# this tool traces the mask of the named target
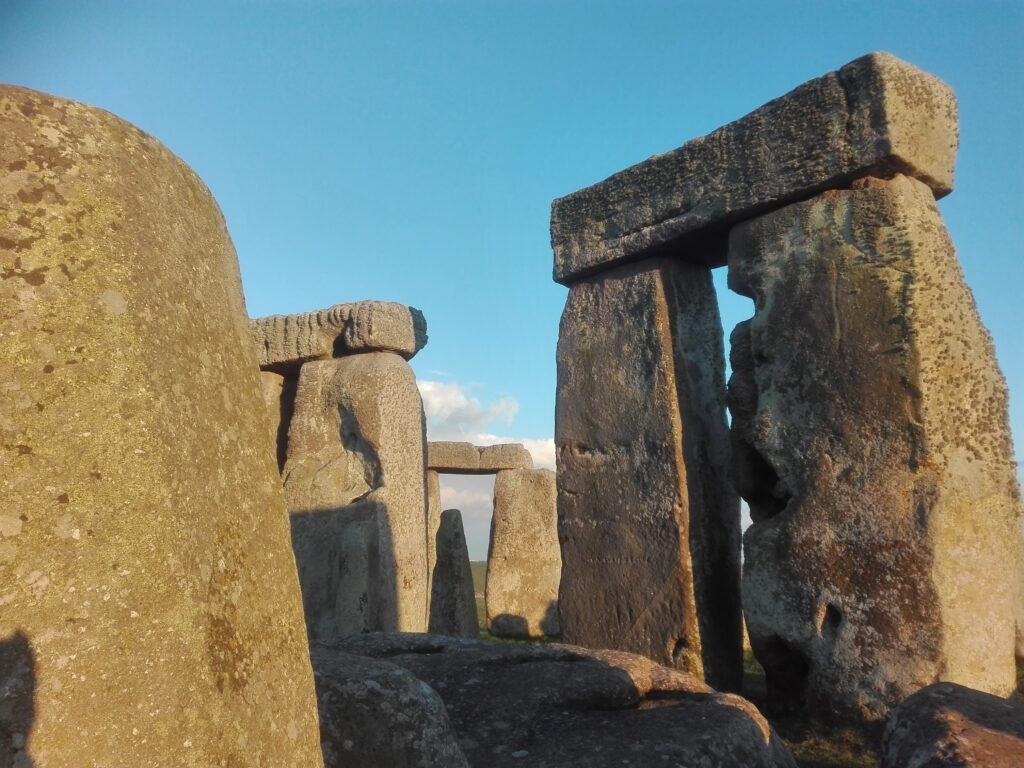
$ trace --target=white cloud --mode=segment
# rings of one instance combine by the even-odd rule
[[[519,403],[513,398],[505,396],[485,405],[479,399],[468,394],[468,388],[457,383],[422,380],[418,385],[423,402],[429,440],[458,440],[483,431],[485,427],[493,422],[511,425],[519,409]]]

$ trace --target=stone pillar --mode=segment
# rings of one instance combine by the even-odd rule
[[[572,285],[562,317],[557,352],[558,374],[556,421],[558,528],[563,563],[559,601],[564,641],[582,646],[628,650],[698,675],[717,687],[736,688],[741,676],[741,627],[739,605],[739,503],[728,481],[729,450],[724,405],[724,358],[721,326],[709,269],[664,259],[650,259],[579,280]]]
[[[322,766],[313,681],[280,483],[267,442],[268,423],[248,331],[237,261],[222,215],[202,180],[155,139],[103,110],[15,87],[1,86],[0,96],[0,364],[0,728],[0,764],[41,768],[74,765]]]
[[[432,578],[437,555],[436,548],[436,537],[440,524],[442,510],[441,506],[440,477],[438,472],[428,469],[426,473],[427,510],[426,530],[428,597],[432,591]]]
[[[310,637],[321,638],[370,631],[426,631],[427,604],[426,496],[424,487],[426,447],[422,405],[411,367],[399,356],[388,351],[304,363],[302,367],[288,439],[284,484]]]
[[[297,375],[284,375],[274,372],[260,370],[260,376],[262,392],[270,419],[270,433],[272,444],[276,449],[276,456],[279,471],[283,469],[287,456],[287,435],[293,411],[298,379]]]
[[[754,525],[745,534],[744,608],[754,651],[767,673],[771,698],[833,716],[878,720],[911,692],[939,679],[1006,696],[1015,688],[1013,650],[1018,588],[1004,566],[1015,561],[1021,512],[1007,423],[1007,394],[988,333],[983,328],[928,186],[899,175],[889,182],[869,178],[741,224],[731,231],[729,251],[729,286],[755,300],[756,315],[733,332],[731,398],[738,489],[749,502]]]
[[[429,633],[475,638],[479,636],[479,625],[475,600],[475,593],[466,539],[460,510],[451,509],[442,511],[435,537],[436,560],[432,573],[432,584],[430,606]]]
[[[549,470],[524,469],[499,471],[495,479],[493,512],[487,565],[486,606],[488,629],[492,635],[507,637],[529,637],[558,636],[561,630],[557,603],[562,562],[558,541],[555,473]]]

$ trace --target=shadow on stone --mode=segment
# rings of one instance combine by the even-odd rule
[[[515,638],[525,639],[529,637],[529,628],[527,619],[521,616],[504,613],[497,616],[490,622],[489,629],[490,634],[498,637]]]
[[[26,635],[19,631],[8,638],[0,641],[0,765],[15,768],[31,768],[35,765],[27,751],[27,742],[33,723],[35,712],[36,673],[34,655]]]

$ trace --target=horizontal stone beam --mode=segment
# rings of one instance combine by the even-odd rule
[[[510,443],[485,446],[476,446],[467,442],[435,441],[428,443],[428,454],[427,461],[428,469],[445,474],[493,474],[500,471],[516,469],[533,469],[532,455],[522,444]]]
[[[926,183],[937,198],[952,191],[954,162],[958,143],[958,118],[954,93],[944,82],[891,55],[874,52],[820,78],[808,82],[718,130],[624,170],[599,183],[552,202],[551,229],[555,281],[566,284],[686,237],[695,245],[680,256],[712,267],[725,265],[725,226],[831,188],[847,187],[856,177],[904,174]]]
[[[250,321],[251,337],[257,347],[260,369],[281,372],[293,371],[308,361],[376,351],[393,351],[408,360],[427,344],[426,320],[421,310],[398,303],[378,301],[361,301],[335,305],[329,308],[300,314],[266,316]]]

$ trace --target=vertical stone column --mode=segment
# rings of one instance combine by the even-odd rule
[[[426,475],[427,510],[426,525],[427,569],[428,586],[427,590],[428,596],[433,592],[431,588],[434,568],[437,556],[436,543],[436,538],[440,524],[442,511],[441,505],[440,482],[440,477],[438,472],[428,469]]]
[[[442,511],[434,539],[436,556],[432,574],[429,625],[429,633],[475,638],[479,636],[479,626],[471,568],[460,510],[450,509]]]
[[[493,511],[487,564],[486,605],[488,628],[492,635],[507,637],[529,637],[558,636],[561,630],[557,603],[562,561],[558,542],[555,473],[549,470],[501,470],[495,477]]]
[[[411,368],[401,357],[387,351],[305,363],[302,367],[288,439],[288,456],[283,476],[309,632],[315,638],[371,631],[426,631],[427,595],[426,496],[424,485],[426,448],[422,405]]]
[[[741,673],[741,628],[739,604],[739,503],[728,481],[729,450],[724,405],[724,359],[721,325],[709,269],[664,259],[649,259],[577,281],[571,287],[559,329],[556,416],[558,527],[563,564],[559,601],[564,641],[585,646],[628,650],[703,677],[717,687],[737,688]]]
[[[313,680],[280,482],[270,450],[254,350],[250,346],[237,260],[219,208],[201,180],[157,140],[104,110],[16,87],[0,87],[0,383],[0,766],[322,766]]]
[[[744,607],[754,651],[767,672],[771,698],[841,717],[877,719],[914,690],[942,678],[1004,696],[1015,688],[1013,652],[1018,587],[1004,566],[1015,561],[1021,511],[1007,422],[1006,387],[930,191],[923,183],[898,175],[889,182],[869,178],[741,224],[731,231],[729,253],[729,286],[755,300],[755,316],[733,332],[731,398],[738,489],[749,502],[754,523],[745,536]]]
[[[297,374],[284,374],[260,370],[261,389],[270,419],[270,435],[272,444],[276,449],[276,457],[279,471],[283,469],[287,456],[287,435],[294,408],[294,404],[298,381]]]

